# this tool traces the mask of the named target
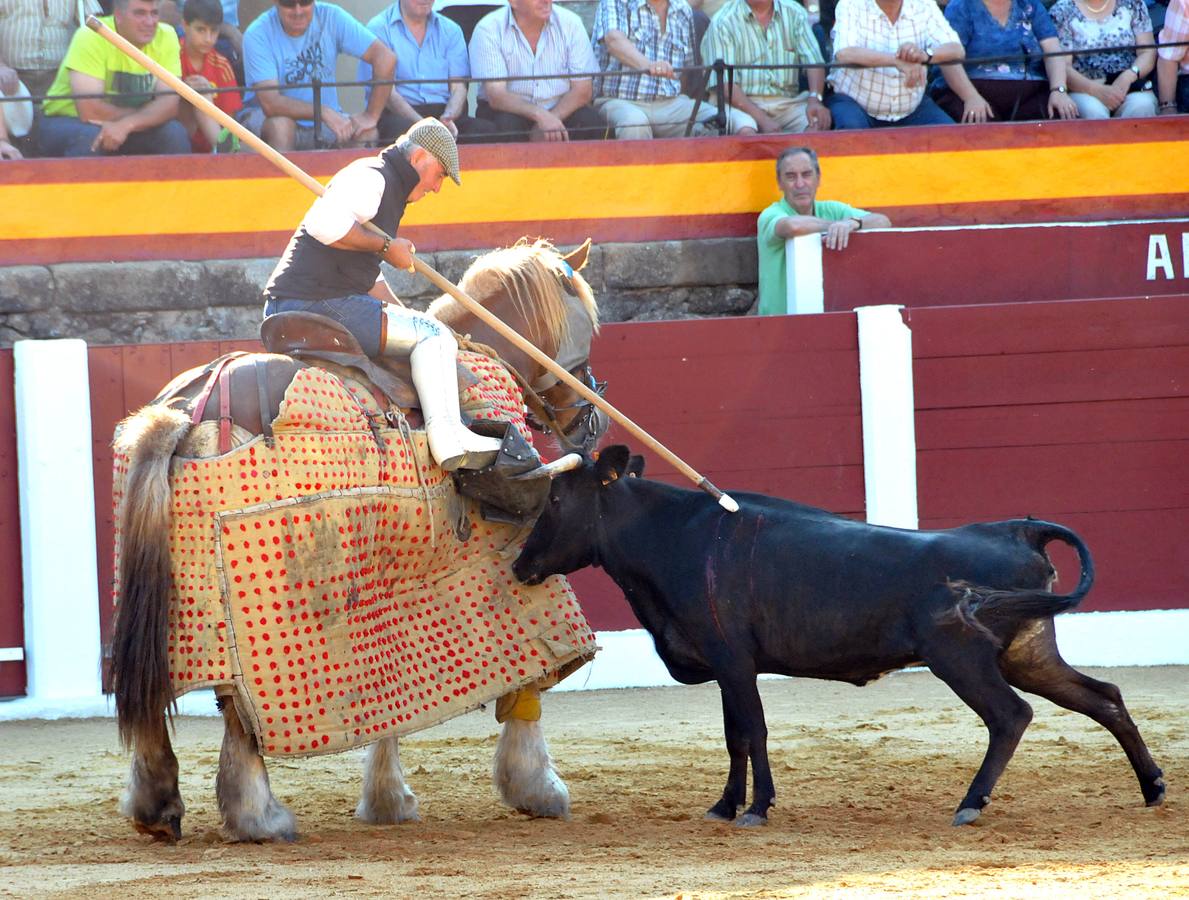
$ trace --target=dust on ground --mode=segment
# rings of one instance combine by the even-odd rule
[[[946,897],[1189,897],[1189,807],[1183,777],[1189,766],[1189,668],[1096,669],[1094,676],[1117,683],[1170,787],[1164,807],[1147,809],[1123,752],[1105,730],[1081,716],[1029,696],[1037,715],[978,824],[958,829],[948,823],[986,749],[984,726],[944,685],[923,671],[895,675],[863,688],[797,679],[761,681],[778,801],[767,827],[747,830],[701,820],[721,792],[727,767],[715,686],[546,694],[543,721],[557,766],[570,787],[574,809],[570,821],[532,820],[500,806],[489,778],[497,732],[490,711],[472,713],[401,741],[402,762],[421,803],[422,823],[388,827],[364,826],[351,818],[360,788],[362,752],[269,764],[274,791],[298,816],[300,838],[295,844],[239,845],[222,841],[213,789],[222,730],[219,718],[181,718],[175,741],[187,809],[182,842],[170,847],[136,834],[116,810],[128,765],[111,720],[4,722],[0,732],[0,895],[162,898],[385,896],[408,897]]]

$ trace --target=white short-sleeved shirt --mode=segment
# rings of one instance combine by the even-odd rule
[[[552,109],[561,97],[571,89],[571,79],[567,77],[545,77],[565,73],[589,75],[598,69],[590,41],[580,16],[555,5],[539,39],[535,54],[509,7],[491,12],[476,24],[469,47],[471,72],[474,78],[505,78],[511,76],[542,76],[526,80],[510,80],[505,83],[509,91],[544,109]],[[487,100],[485,87],[480,84],[478,99]]]
[[[900,14],[894,25],[874,0],[840,0],[836,8],[833,44],[835,54],[850,48],[860,48],[894,54],[903,43],[912,43],[928,52],[942,44],[961,42],[934,0],[903,0]],[[908,115],[919,106],[924,94],[925,84],[910,88],[905,86],[904,77],[895,66],[859,69],[835,68],[830,72],[829,81],[837,92],[851,97],[873,118],[894,122]]]

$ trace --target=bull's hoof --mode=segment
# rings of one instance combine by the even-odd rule
[[[967,807],[957,811],[952,822],[953,827],[957,827],[971,824],[977,820],[981,814],[981,809]]]
[[[133,821],[134,827],[138,833],[150,836],[155,841],[173,844],[180,840],[182,834],[180,816],[171,816],[166,821],[149,824],[139,821]]]
[[[1146,806],[1151,807],[1162,805],[1164,801],[1166,793],[1166,786],[1162,777],[1158,777],[1145,787],[1144,793]]]
[[[762,826],[766,826],[768,822],[767,816],[752,812],[746,812],[734,821],[733,827],[740,828],[748,828]]]
[[[725,822],[731,822],[736,818],[737,812],[737,807],[724,799],[720,799],[717,803],[708,810],[704,816],[704,820],[708,821]]]

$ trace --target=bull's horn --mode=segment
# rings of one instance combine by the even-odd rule
[[[541,478],[552,478],[565,472],[573,470],[582,465],[583,459],[581,455],[576,453],[568,453],[557,460],[521,474],[512,476],[511,480],[533,480]]]

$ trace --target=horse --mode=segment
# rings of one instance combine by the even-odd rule
[[[480,520],[476,502],[463,500],[430,457],[413,411],[395,408],[354,370],[272,354],[250,354],[182,374],[116,430],[117,584],[111,675],[120,739],[133,758],[120,809],[138,831],[168,842],[178,841],[185,809],[169,734],[177,696],[195,687],[214,687],[225,728],[215,789],[225,834],[233,841],[295,840],[296,818],[272,793],[263,755],[306,755],[367,746],[362,795],[354,815],[368,824],[418,821],[418,803],[401,770],[397,736],[495,700],[501,731],[492,772],[503,802],[532,816],[569,817],[569,791],[553,766],[539,721],[539,691],[591,658],[594,636],[563,581],[536,597],[507,574],[507,558],[523,537],[521,529]],[[598,328],[597,304],[582,275],[590,242],[564,256],[544,240],[521,242],[478,258],[462,277],[461,288],[550,357],[580,361],[570,370],[601,392],[589,366],[589,341]],[[561,447],[592,448],[607,424],[587,401],[446,294],[431,304],[430,313],[498,358],[460,351],[460,372],[470,371],[471,394],[490,404],[480,417],[511,419],[522,432],[529,384],[541,393],[529,405],[548,421]],[[327,634],[352,641],[339,661],[326,646]],[[371,475],[364,485],[342,482],[353,466]],[[396,621],[406,630],[386,634],[380,625]]]

